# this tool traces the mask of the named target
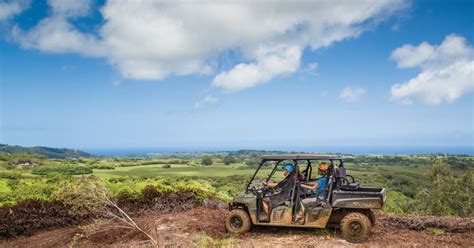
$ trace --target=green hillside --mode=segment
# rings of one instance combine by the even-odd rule
[[[49,158],[56,158],[60,159],[65,158],[93,157],[88,153],[83,151],[70,149],[60,148],[54,148],[39,146],[31,147],[13,146],[4,144],[0,144],[0,155],[11,154],[28,154],[42,156]]]

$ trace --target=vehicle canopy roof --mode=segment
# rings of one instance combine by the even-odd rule
[[[261,156],[262,159],[267,160],[342,160],[342,157],[338,155],[334,155],[316,154],[279,154],[275,155],[265,155]]]

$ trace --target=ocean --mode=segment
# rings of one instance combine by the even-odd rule
[[[369,146],[341,146],[307,147],[303,146],[299,147],[269,146],[263,147],[177,147],[137,148],[111,148],[107,149],[101,148],[81,149],[92,154],[100,156],[143,156],[151,154],[162,154],[185,153],[212,152],[246,150],[260,150],[275,151],[298,152],[332,153],[361,155],[366,154],[395,155],[428,154],[434,154],[438,153],[464,155],[474,155],[474,146],[465,146],[461,147],[453,146]]]

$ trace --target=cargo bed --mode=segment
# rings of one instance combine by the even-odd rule
[[[373,209],[381,209],[383,206],[386,199],[385,188],[364,188],[362,187],[355,190],[344,190],[340,189],[334,190],[333,189],[331,202],[332,207],[337,208],[350,208]]]

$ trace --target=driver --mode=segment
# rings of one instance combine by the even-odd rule
[[[286,200],[284,195],[279,193],[269,196],[262,199],[263,205],[263,210],[267,218],[268,218],[270,205],[275,206],[281,205]],[[294,165],[290,163],[287,163],[289,164],[285,164],[282,168],[284,171],[283,170],[283,174],[285,177],[280,183],[264,181],[263,180],[262,184],[269,187],[270,188],[274,188],[278,186],[280,187],[278,188],[285,188],[285,185],[289,183],[289,176],[295,169]]]

